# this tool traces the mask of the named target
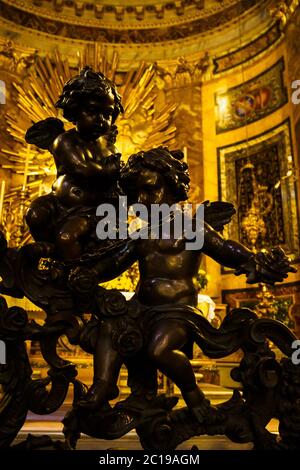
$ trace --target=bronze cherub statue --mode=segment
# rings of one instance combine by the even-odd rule
[[[235,269],[239,274],[245,273],[250,283],[283,281],[289,271],[294,271],[282,250],[276,249],[268,254],[264,252],[255,254],[239,243],[232,240],[226,240],[206,222],[203,230],[204,244],[201,250],[186,250],[186,237],[175,238],[171,228],[171,236],[167,239],[152,238],[149,229],[149,238],[128,241],[128,250],[123,259],[125,266],[138,259],[140,276],[134,301],[140,303],[140,316],[137,320],[137,328],[144,332],[144,355],[178,386],[187,405],[201,422],[209,412],[209,404],[197,385],[193,370],[188,358],[191,354],[193,342],[201,344],[201,340],[197,339],[197,324],[200,313],[196,308],[198,292],[196,278],[199,269],[202,253],[208,255],[221,264]],[[166,148],[161,147],[143,152],[131,156],[121,172],[120,185],[131,201],[137,201],[145,205],[150,210],[152,204],[167,204],[171,206],[188,198],[189,182],[188,166],[182,161],[183,153],[179,151],[169,152]],[[94,383],[81,406],[88,408],[100,409],[113,395],[119,370],[123,360],[117,353],[113,339],[115,318],[105,318],[99,331],[95,355],[95,370]]]
[[[76,126],[66,132],[63,123],[60,119],[49,118],[33,125],[26,133],[26,141],[39,147],[50,151],[53,155],[57,170],[57,177],[50,194],[39,197],[33,201],[26,215],[26,220],[32,235],[36,241],[51,242],[55,251],[54,255],[64,259],[78,258],[83,253],[86,240],[93,230],[95,217],[95,209],[100,203],[113,200],[116,196],[116,187],[120,165],[120,156],[114,144],[117,129],[114,123],[122,110],[121,99],[114,84],[102,74],[93,72],[90,67],[84,67],[79,74],[67,82],[55,107],[62,109],[64,117]]]

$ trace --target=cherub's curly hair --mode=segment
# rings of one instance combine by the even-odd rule
[[[58,108],[62,109],[64,117],[70,122],[75,123],[77,114],[78,107],[82,105],[86,99],[88,95],[99,96],[103,96],[109,93],[113,94],[115,103],[113,115],[113,123],[116,120],[120,112],[123,112],[123,108],[121,102],[121,98],[114,83],[108,79],[100,72],[94,72],[91,67],[85,66],[80,72],[79,74],[67,81],[63,88],[63,91],[55,105]]]
[[[188,193],[190,185],[190,180],[187,163],[181,161],[183,158],[183,152],[179,150],[170,151],[165,147],[160,146],[160,147],[152,149],[148,151],[142,151],[129,157],[128,161],[121,171],[120,184],[121,187],[128,196],[130,201],[136,201],[135,186],[136,180],[142,169],[147,169],[159,172],[164,178],[168,187],[174,198],[174,202],[185,201],[188,197]]]

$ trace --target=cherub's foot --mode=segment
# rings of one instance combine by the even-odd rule
[[[143,395],[139,395],[131,394],[125,399],[116,403],[114,410],[115,409],[123,409],[128,410],[141,411],[150,406],[157,397],[157,396],[154,392],[153,394]]]
[[[205,420],[209,412],[210,406],[211,408],[210,402],[205,396],[202,390],[196,385],[193,389],[187,392],[182,391],[182,395],[186,403],[188,408],[198,422],[202,424]]]
[[[220,423],[223,419],[223,415],[216,407],[211,405],[209,400],[205,399],[204,399],[201,405],[193,408],[190,408],[190,411],[200,424],[212,425]]]
[[[200,424],[204,423],[209,413],[210,406],[210,402],[209,400],[204,398],[201,404],[197,406],[193,407],[190,408],[190,410],[193,415],[197,420]]]
[[[87,395],[81,400],[77,403],[78,407],[85,409],[94,410],[100,410],[110,399],[114,399],[118,396],[119,392],[118,388],[116,386],[112,386],[108,383],[102,380],[96,380],[92,385],[88,391]]]

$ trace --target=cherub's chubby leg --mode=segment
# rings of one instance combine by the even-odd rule
[[[123,407],[128,408],[143,409],[148,408],[157,396],[158,387],[157,374],[157,367],[149,358],[145,350],[140,350],[137,354],[124,360],[128,373],[128,377],[127,384],[131,391],[130,395],[122,401],[118,402],[117,406],[118,408]]]
[[[113,347],[111,336],[113,325],[109,320],[105,320],[101,325],[98,333],[94,357],[94,378],[92,386],[91,386],[85,399],[79,402],[79,406],[90,409],[99,410],[106,407],[107,403],[118,396],[119,392],[117,385],[119,375],[123,360],[117,351]]]
[[[150,336],[150,340],[148,346],[148,353],[151,359],[156,363],[157,367],[179,387],[186,404],[200,422],[204,421],[209,408],[210,403],[205,397],[203,393],[197,385],[195,375],[188,357],[180,350],[186,344],[190,337],[189,327],[185,322],[176,320],[161,320],[155,324]]]
[[[65,222],[59,230],[56,238],[56,242],[58,249],[59,253],[63,259],[72,259],[79,258],[82,253],[82,240],[89,232],[91,228],[91,225],[88,217],[78,216],[72,216]]]
[[[55,238],[55,223],[57,216],[57,210],[54,196],[50,194],[49,195],[41,196],[35,199],[30,205],[27,211],[25,218],[28,226],[33,237],[35,241],[44,241],[53,242]]]

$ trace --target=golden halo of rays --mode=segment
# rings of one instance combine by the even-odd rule
[[[26,152],[30,152],[28,164],[28,176],[26,188],[27,195],[26,206],[36,197],[50,192],[56,173],[55,165],[51,154],[34,146],[27,147],[24,138],[27,129],[35,122],[51,117],[58,117],[63,120],[66,129],[73,126],[61,116],[61,112],[54,106],[62,90],[64,83],[77,73],[85,65],[92,65],[94,69],[103,73],[111,80],[115,80],[119,61],[117,51],[109,59],[105,49],[95,45],[89,45],[82,54],[78,54],[78,67],[72,67],[67,59],[63,59],[59,51],[55,51],[53,56],[38,57],[36,64],[22,84],[18,83],[13,84],[17,92],[17,109],[6,114],[7,130],[16,143],[15,150],[1,149],[8,161],[1,168],[8,169],[15,175],[24,175]],[[172,102],[167,102],[157,110],[156,102],[155,81],[156,68],[142,62],[138,69],[131,70],[123,74],[122,83],[118,86],[118,90],[122,97],[124,112],[118,119],[117,124],[119,132],[116,145],[125,161],[133,153],[162,145],[174,148],[176,127],[173,123],[173,115],[177,105]],[[23,185],[16,185],[5,195],[3,221],[5,226],[5,214],[15,212]],[[30,240],[30,235],[27,230],[23,230],[22,237],[22,245]],[[9,223],[13,226],[16,221]]]

